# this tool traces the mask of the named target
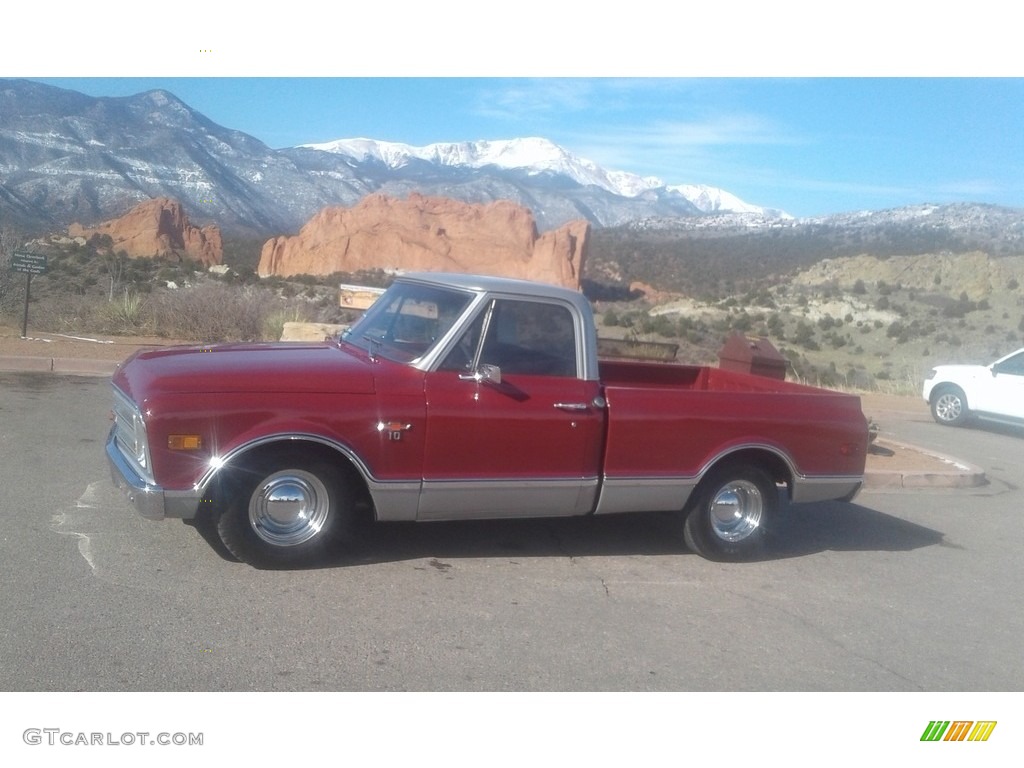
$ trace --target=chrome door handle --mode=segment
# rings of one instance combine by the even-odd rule
[[[554,407],[561,410],[575,412],[586,411],[590,406],[586,403],[555,403]]]

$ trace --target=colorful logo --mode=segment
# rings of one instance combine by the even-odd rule
[[[931,721],[921,737],[920,741],[987,741],[996,726],[997,721]]]

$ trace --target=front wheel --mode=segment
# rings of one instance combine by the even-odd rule
[[[217,531],[225,547],[238,559],[259,568],[284,568],[312,564],[351,529],[354,498],[346,478],[331,464],[297,454],[262,457],[235,471],[228,485],[226,505],[217,522]]]
[[[954,386],[944,386],[931,398],[931,410],[933,417],[937,423],[947,426],[961,426],[967,421],[969,414],[966,396],[961,388]]]
[[[708,559],[719,561],[737,561],[755,559],[763,550],[766,530],[765,524],[775,516],[778,508],[778,492],[774,481],[764,470],[752,465],[733,465],[716,470],[701,483],[684,511],[685,519],[683,526],[684,540],[691,550]]]

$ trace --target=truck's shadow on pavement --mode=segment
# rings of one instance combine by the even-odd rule
[[[771,533],[768,559],[779,559],[803,556],[824,551],[867,551],[890,552],[909,551],[939,544],[944,540],[944,533],[853,503],[826,502],[817,504],[784,505]]]
[[[680,518],[665,512],[582,518],[414,523],[363,524],[355,541],[305,568],[334,568],[423,559],[574,557],[692,555],[683,542]],[[820,504],[784,505],[769,531],[767,548],[761,561],[788,559],[826,551],[908,551],[942,543],[943,533],[855,504],[828,501]],[[211,525],[199,523],[194,527],[223,559],[232,560]]]

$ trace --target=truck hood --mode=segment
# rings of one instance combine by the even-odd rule
[[[374,392],[374,379],[371,364],[332,342],[316,343],[262,343],[172,347],[136,353],[119,366],[113,377],[113,383],[136,402],[157,394],[186,393],[258,393],[285,392],[300,394],[318,393],[353,394]]]

